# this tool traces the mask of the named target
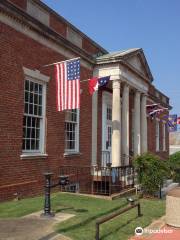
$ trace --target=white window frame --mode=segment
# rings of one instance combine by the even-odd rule
[[[159,152],[160,150],[160,120],[158,119],[156,119],[156,126],[155,124],[156,128],[155,136],[156,138],[156,152]]]
[[[40,73],[38,70],[33,70],[23,67],[25,79],[24,77],[24,83],[25,85],[25,81],[28,80],[42,85],[42,118],[40,128],[40,145],[39,150],[22,150],[22,154],[21,157],[24,158],[31,156],[47,155],[45,151],[46,151],[45,145],[46,121],[46,88],[47,84],[49,81],[50,77]],[[24,115],[29,115],[24,113],[23,116],[24,118]],[[32,114],[31,116],[33,116]],[[25,91],[25,88],[24,89]]]
[[[67,149],[66,146],[66,142],[65,143],[65,155],[74,154],[78,154],[79,152],[79,136],[80,130],[79,132],[80,120],[80,110],[78,109],[76,109],[77,113],[77,121],[75,127],[75,148],[73,149]],[[72,122],[67,120],[66,119],[66,115],[65,117],[65,125],[67,121],[68,122]],[[67,111],[71,112],[71,110],[67,110],[66,112],[69,112]],[[65,137],[64,141],[66,141],[66,137],[66,136]],[[66,134],[67,133],[65,131],[65,134],[66,135]],[[75,123],[74,121],[73,123]],[[65,129],[65,130],[66,131],[66,128]]]
[[[163,121],[163,129],[162,127],[163,134],[162,132],[163,140],[163,151],[166,151],[166,123],[167,122]]]

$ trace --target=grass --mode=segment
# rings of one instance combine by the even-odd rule
[[[68,236],[75,240],[93,240],[95,235],[95,225],[96,219],[118,209],[123,207],[127,205],[126,199],[124,198],[119,199],[112,201],[102,199],[98,199],[84,196],[79,196],[70,194],[62,193],[58,193],[56,194],[52,194],[52,207],[55,212],[59,212],[59,211],[76,214],[76,216],[67,221],[61,223],[56,226],[56,231],[63,234]],[[149,200],[141,199],[141,205],[143,216],[139,218],[137,216],[137,209],[133,209],[110,221],[101,225],[100,229],[100,233],[101,239],[106,240],[118,240],[122,239],[125,240],[130,236],[134,234],[134,229],[138,226],[144,227],[150,224],[154,220],[165,214],[165,202],[161,200]],[[26,199],[16,202],[8,202],[0,204],[0,218],[13,217],[20,217],[33,212],[41,210],[43,206],[43,197],[38,197],[34,198]]]

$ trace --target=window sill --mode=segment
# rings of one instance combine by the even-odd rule
[[[43,157],[43,159],[48,157],[48,154],[43,154],[39,153],[33,154],[28,154],[22,153],[24,154],[20,155],[21,159],[42,159]]]
[[[65,153],[64,154],[64,158],[73,157],[81,156],[83,154],[79,152],[67,152]]]

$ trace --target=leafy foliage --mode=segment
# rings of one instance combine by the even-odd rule
[[[157,156],[150,153],[146,153],[144,154],[136,157],[134,161],[134,165],[137,173],[138,182],[141,186],[143,190],[144,193],[152,195],[159,190],[159,186],[163,184],[164,179],[169,175],[168,164],[167,166],[167,161],[162,160]]]
[[[171,155],[170,155],[168,164],[169,164],[170,171],[171,177],[175,182],[179,182],[180,184],[180,151],[175,153]]]

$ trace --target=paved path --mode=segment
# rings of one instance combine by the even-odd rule
[[[180,240],[180,228],[176,228],[169,226],[165,224],[165,216],[163,216],[163,217],[155,221],[150,225],[146,228],[144,230],[145,234],[144,234],[141,236],[135,236],[130,238],[130,240]],[[151,230],[159,230],[160,228],[161,232],[159,233],[148,233],[147,232]]]
[[[40,217],[40,213],[38,212],[39,213],[32,214],[22,218],[14,219],[0,219],[0,240],[70,240],[70,238],[68,238],[60,234],[56,234],[53,229],[54,229],[54,225],[58,223],[59,222],[66,220],[74,216],[75,215],[69,214],[60,213],[55,216],[57,217],[53,219],[51,218],[49,219]]]

